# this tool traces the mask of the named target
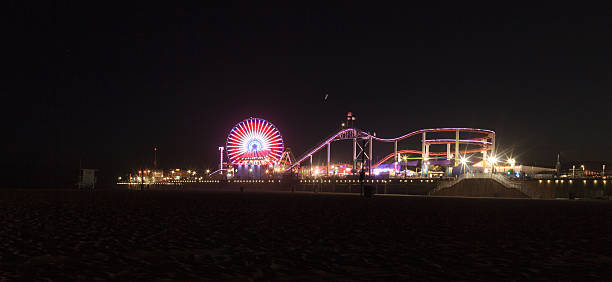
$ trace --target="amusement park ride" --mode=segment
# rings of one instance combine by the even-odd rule
[[[249,118],[240,122],[232,128],[226,142],[225,149],[228,161],[224,167],[223,154],[224,147],[219,147],[221,157],[219,170],[215,172],[220,174],[227,173],[227,177],[250,178],[260,178],[264,176],[263,171],[280,174],[285,173],[297,173],[303,176],[312,175],[313,168],[312,159],[314,154],[325,148],[327,152],[326,175],[330,176],[331,160],[331,144],[336,141],[347,140],[352,140],[352,165],[351,174],[357,174],[362,171],[371,176],[374,169],[393,158],[394,170],[397,170],[397,165],[400,161],[401,154],[416,154],[421,156],[416,158],[410,158],[420,160],[421,176],[426,177],[430,164],[443,163],[449,167],[461,165],[459,156],[476,153],[482,153],[483,166],[486,166],[487,152],[495,156],[495,132],[491,130],[472,128],[437,128],[417,130],[395,138],[382,138],[360,129],[355,126],[355,116],[349,112],[346,117],[346,121],[340,130],[332,134],[314,147],[295,159],[289,150],[285,150],[284,142],[279,131],[271,122],[258,118]],[[394,143],[394,151],[377,162],[373,162],[373,142]],[[419,135],[421,136],[421,150],[407,149],[398,151],[398,142]],[[427,139],[428,134],[432,135],[441,132],[455,132],[455,138],[437,139]],[[430,152],[430,145],[446,144],[446,152]],[[460,138],[463,132],[478,137],[466,138]],[[466,145],[463,150],[459,150],[461,145]],[[467,145],[471,145],[472,149],[468,149]]]

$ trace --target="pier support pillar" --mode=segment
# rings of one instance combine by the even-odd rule
[[[327,175],[329,178],[330,174],[330,151],[331,151],[330,147],[330,143],[328,143],[327,146]]]
[[[353,159],[352,157],[353,163],[353,174],[356,174],[354,173],[357,169],[356,165],[357,157],[357,139],[355,136],[353,139]]]
[[[447,155],[446,153],[447,158],[446,159],[450,161],[451,159],[451,143],[447,143]],[[452,169],[452,168],[449,161],[449,164],[447,166],[447,175],[451,175]]]
[[[488,167],[487,166],[487,152],[488,151],[484,150],[482,151],[483,167],[484,168]]]
[[[372,168],[373,162],[373,138],[371,135],[369,138],[369,172],[370,176],[372,176],[372,172],[373,166]]]
[[[397,141],[395,141],[394,144],[394,151],[395,161],[394,168],[396,175],[398,171],[398,162],[399,162],[397,150]]]
[[[312,155],[310,155],[310,175],[311,179],[313,175],[313,162]]]
[[[460,132],[458,128],[456,131],[455,149],[455,157],[454,155],[455,160],[454,165],[457,166],[459,165],[459,146]]]
[[[426,132],[423,132],[422,137],[422,157],[421,155],[422,160],[421,167],[421,177],[424,177],[425,164],[426,160]]]
[[[496,155],[495,144],[495,133],[492,134],[491,149],[491,156],[495,156]]]

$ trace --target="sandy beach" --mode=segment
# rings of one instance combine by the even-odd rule
[[[213,280],[373,280],[416,279],[491,280],[495,279],[604,280],[612,276],[612,202],[594,201],[455,198],[406,196],[380,196],[365,198],[353,195],[298,193],[238,193],[175,191],[121,191],[11,190],[5,189],[0,191],[0,276],[7,279],[102,280],[206,279]]]

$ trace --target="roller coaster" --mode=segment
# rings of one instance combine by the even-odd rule
[[[416,130],[395,138],[381,138],[363,130],[354,128],[343,128],[327,137],[321,142],[311,149],[307,151],[285,168],[285,171],[297,171],[304,162],[310,159],[310,167],[312,167],[312,156],[326,147],[327,149],[327,171],[329,172],[330,165],[331,143],[343,140],[352,140],[353,146],[352,158],[354,172],[361,157],[362,168],[366,167],[370,171],[393,158],[397,163],[399,154],[420,154],[423,161],[421,162],[423,167],[427,166],[427,160],[432,159],[441,159],[454,160],[455,167],[458,163],[458,156],[473,153],[483,153],[483,160],[486,160],[486,155],[488,151],[493,156],[495,153],[495,132],[487,129],[469,128],[435,128]],[[394,143],[394,151],[390,153],[376,163],[373,162],[373,148],[374,142]],[[398,142],[418,135],[421,135],[421,150],[410,149],[398,150]],[[427,139],[427,134],[438,133],[441,132],[455,132],[455,139]],[[447,148],[446,152],[430,152],[429,149],[432,144],[446,144]],[[478,137],[469,139],[460,139],[461,133],[469,133],[482,134]],[[477,148],[460,150],[461,143],[478,147]],[[451,152],[451,145],[454,144],[454,153]]]

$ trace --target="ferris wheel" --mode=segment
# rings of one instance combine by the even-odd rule
[[[226,149],[230,162],[235,165],[275,165],[281,157],[284,147],[283,139],[278,130],[273,124],[265,120],[257,118],[249,118],[239,123],[232,128],[226,142]]]

